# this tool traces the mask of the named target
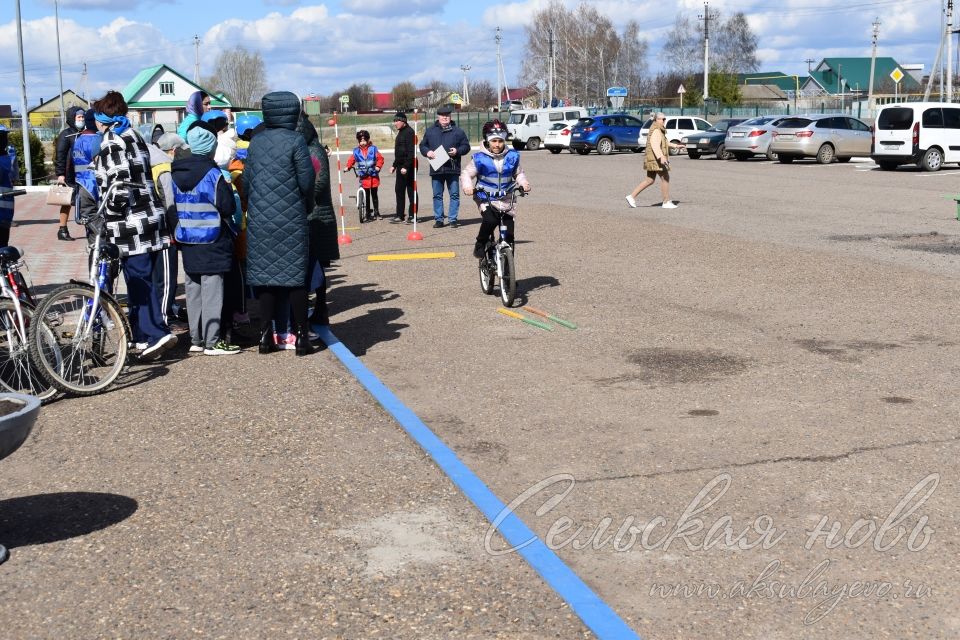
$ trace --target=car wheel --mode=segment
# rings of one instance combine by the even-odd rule
[[[716,158],[720,160],[727,160],[731,159],[732,155],[726,150],[725,144],[721,143],[718,147],[716,153]]]
[[[751,154],[744,152],[732,152],[734,157],[738,161],[747,161],[751,156]]]
[[[541,141],[538,137],[533,137],[527,140],[526,146],[526,150],[535,151],[539,149]]]
[[[816,158],[817,162],[821,164],[830,164],[834,159],[834,148],[829,144],[824,144],[819,148]]]
[[[612,153],[614,149],[613,141],[607,138],[603,138],[598,141],[597,146],[597,150],[598,154],[603,155],[608,155]]]
[[[795,156],[789,156],[780,154],[779,156],[778,154],[778,161],[783,164],[789,164],[793,162],[795,158],[793,157]]]
[[[939,170],[943,163],[943,156],[941,150],[936,147],[930,147],[924,154],[921,161],[921,166],[924,171],[935,172]]]
[[[880,161],[879,164],[880,169],[884,171],[892,171],[896,170],[899,165],[895,162],[887,161]]]
[[[554,147],[550,147],[549,150],[552,154],[557,154],[561,153],[562,149],[560,148]]]
[[[634,153],[640,153],[644,151],[645,151],[645,149],[640,147],[635,147],[630,150]]]
[[[846,163],[850,162],[851,158],[852,157],[840,157],[836,158],[837,162],[842,163]]]
[[[587,155],[591,152],[589,148],[577,148],[576,150],[577,154],[582,155]]]
[[[679,148],[671,146],[669,149],[669,155],[678,155],[684,151]],[[679,140],[673,140],[669,142],[672,144],[680,144]]]
[[[693,150],[688,150],[688,157],[692,159],[698,159],[701,157],[701,153],[699,151]]]
[[[772,151],[768,150],[765,155],[768,160],[772,161],[776,161],[778,158],[778,154]]]

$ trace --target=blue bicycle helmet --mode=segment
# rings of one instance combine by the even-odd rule
[[[255,128],[264,122],[261,117],[250,114],[246,114],[236,117],[236,130],[238,136],[243,136],[247,131]]]

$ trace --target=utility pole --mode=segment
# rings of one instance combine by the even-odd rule
[[[460,68],[463,73],[463,95],[462,93],[463,104],[465,105],[469,104],[468,84],[467,77],[467,72],[471,69],[471,65],[461,65]]]
[[[704,21],[704,78],[703,99],[709,98],[709,31],[710,21],[718,17],[715,15],[711,15],[709,9],[709,2],[704,2],[704,13],[698,18]]]
[[[944,36],[946,39],[946,60],[947,64],[946,79],[946,102],[953,102],[953,64],[952,47],[953,27],[952,22],[953,0],[947,0],[946,31]]]
[[[840,94],[841,106],[841,112],[843,112],[845,104],[844,101],[844,96],[842,80],[842,63],[838,65],[838,89]]]
[[[501,64],[500,50],[501,36],[500,34],[501,28],[497,25],[495,38],[496,46],[497,81],[497,109],[499,112],[503,99],[502,95],[501,76],[500,70]]]
[[[943,47],[943,32],[941,32],[941,37],[934,64],[931,68],[931,71],[928,77],[928,82],[924,94],[924,101],[929,101],[934,76],[937,70],[940,66]],[[942,95],[942,76],[941,74],[940,88]]]
[[[57,49],[60,95],[60,101],[61,129],[67,126],[65,113],[63,81],[62,78],[62,68],[60,42],[59,31],[59,0],[55,0],[55,28]]]
[[[87,70],[87,64],[85,61],[83,64],[81,77],[80,84],[81,96],[85,101],[87,98],[86,93],[88,77]]]
[[[809,59],[809,58],[804,60],[805,64],[806,62],[808,66],[808,76],[812,71],[812,63],[816,61],[813,59]]]
[[[27,101],[23,47],[20,5],[20,0],[15,0],[17,28],[17,35],[20,69],[21,97],[21,124],[23,145],[25,173],[25,182],[27,186],[32,186],[32,167],[29,131],[30,131],[28,114],[27,109]]]
[[[200,67],[199,48],[200,42],[199,38],[196,34],[194,37],[195,55],[195,64],[194,79],[194,83],[199,86],[200,80]]]
[[[874,110],[873,100],[875,66],[877,51],[877,45],[880,23],[878,16],[873,23],[872,48],[872,52],[868,90],[868,108],[872,115]]]
[[[554,84],[554,39],[552,27],[549,31],[549,48],[548,71],[548,101],[547,106],[552,108],[553,104]]]

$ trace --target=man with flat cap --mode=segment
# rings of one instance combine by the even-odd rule
[[[453,110],[452,105],[444,105],[437,109],[437,122],[425,132],[420,148],[421,154],[431,160],[436,156],[436,150],[442,147],[450,158],[436,169],[431,165],[430,173],[432,181],[433,192],[434,228],[444,227],[443,194],[445,185],[450,197],[448,217],[451,227],[458,227],[459,197],[459,176],[461,169],[461,157],[469,153],[470,144],[464,131],[452,123],[451,115]]]
[[[404,212],[404,206],[405,196],[409,203],[409,213],[406,219],[412,224],[414,217],[414,163],[415,155],[414,132],[407,122],[407,116],[401,112],[397,112],[392,120],[397,132],[394,159],[390,172],[396,176],[395,188],[396,202],[396,212],[393,222],[401,222],[405,221]]]

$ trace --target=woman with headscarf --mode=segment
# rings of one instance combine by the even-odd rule
[[[211,100],[209,95],[203,91],[195,91],[188,99],[185,108],[186,112],[186,116],[177,129],[177,134],[186,141],[189,130],[200,123],[204,114],[211,109]]]
[[[153,271],[163,267],[164,250],[170,245],[170,238],[163,222],[164,212],[162,201],[154,186],[148,145],[126,118],[128,106],[120,92],[110,91],[93,104],[98,129],[103,135],[100,150],[95,161],[95,172],[101,198],[105,197],[111,185],[118,181],[128,181],[139,185],[114,190],[105,205],[105,222],[107,241],[118,247],[128,292],[128,300],[135,341],[143,346],[141,358],[155,358],[177,344],[177,337],[170,332],[165,320],[153,282]]]
[[[244,169],[244,188],[248,202],[248,281],[255,289],[259,301],[262,321],[259,353],[269,353],[278,350],[273,334],[273,322],[276,309],[289,298],[294,321],[296,355],[303,356],[312,353],[307,324],[307,287],[309,244],[307,217],[314,207],[315,174],[308,147],[302,135],[296,131],[301,111],[300,99],[291,92],[280,91],[267,94],[261,99],[265,129],[251,140]]]

